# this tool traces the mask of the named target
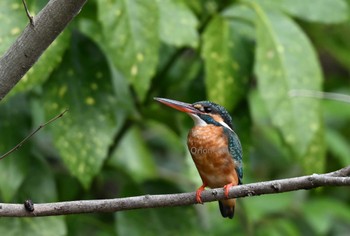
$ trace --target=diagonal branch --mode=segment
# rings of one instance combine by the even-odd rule
[[[34,212],[26,211],[23,204],[12,204],[0,203],[0,217],[28,217],[43,216],[62,215],[88,213],[109,212],[146,208],[150,208],[169,207],[191,205],[196,203],[196,195],[194,191],[190,193],[156,195],[149,195],[121,198],[101,200],[86,200],[62,202],[34,204]],[[323,186],[350,186],[350,166],[337,171],[324,174],[315,174],[306,176],[277,180],[248,184],[237,186],[230,189],[229,194],[229,198],[239,198],[267,194],[272,194],[307,189],[311,189]],[[202,202],[208,202],[225,199],[224,192],[222,188],[207,190],[202,193]]]
[[[8,151],[4,154],[0,156],[0,160],[4,159],[5,158],[18,149],[25,143],[34,135],[41,129],[45,127],[47,125],[55,121],[63,116],[68,110],[69,109],[65,109],[65,110],[48,121],[42,124],[36,129],[33,131],[20,142],[14,147]]]
[[[16,40],[8,50],[0,59],[0,101],[4,98],[9,91],[16,85],[23,76],[33,65],[47,48],[57,37],[74,17],[78,14],[87,0],[51,0],[39,13],[33,20],[34,24],[28,24],[20,36]]]

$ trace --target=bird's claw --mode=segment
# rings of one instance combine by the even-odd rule
[[[202,186],[197,189],[196,194],[196,199],[197,203],[202,204],[203,204],[202,200],[201,199],[201,194],[204,190],[206,186],[206,184],[203,184]]]
[[[202,200],[201,199],[201,191],[198,191],[197,189],[196,195],[196,199],[197,203],[202,204],[203,204]]]
[[[226,198],[229,198],[229,190],[231,186],[232,188],[233,184],[234,183],[231,183],[224,186],[224,194]]]

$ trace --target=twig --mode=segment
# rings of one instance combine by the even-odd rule
[[[294,97],[308,97],[315,98],[332,100],[339,101],[343,102],[350,103],[350,97],[349,95],[334,93],[318,91],[310,90],[292,90],[290,91],[289,92],[289,96]]]
[[[121,198],[101,200],[85,200],[61,202],[33,204],[33,212],[27,211],[23,204],[12,204],[0,203],[0,217],[29,217],[46,216],[90,213],[113,212],[127,210],[146,208],[172,207],[196,204],[196,192],[189,193],[172,194],[156,195],[149,195]],[[270,181],[248,184],[232,187],[229,192],[229,198],[239,198],[267,194],[273,194],[298,190],[315,188],[323,186],[350,186],[350,177],[342,176],[349,173],[340,170],[326,174],[315,174],[306,176]],[[203,202],[208,202],[225,199],[224,191],[221,187],[216,189],[208,190],[202,192],[201,198]],[[349,170],[350,166],[341,170]]]
[[[32,17],[29,11],[25,0],[22,0],[22,2],[24,6],[26,14],[29,19],[31,25],[34,26],[34,24],[33,15]]]
[[[41,129],[47,125],[62,117],[68,110],[69,109],[65,109],[65,110],[51,119],[45,123],[40,125],[38,128],[33,131],[19,143],[14,147],[7,152],[1,156],[0,155],[0,160],[4,159],[5,158],[18,149],[30,138],[35,134]]]

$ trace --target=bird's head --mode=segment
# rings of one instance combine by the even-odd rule
[[[229,114],[224,107],[212,102],[208,101],[201,101],[191,104],[178,101],[164,98],[154,98],[155,100],[173,108],[186,113],[194,120],[196,126],[203,126],[211,124],[213,125],[222,126],[232,130],[232,120]]]

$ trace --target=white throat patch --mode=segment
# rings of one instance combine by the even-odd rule
[[[193,120],[196,126],[204,126],[209,125],[197,115],[192,113],[188,113]]]

